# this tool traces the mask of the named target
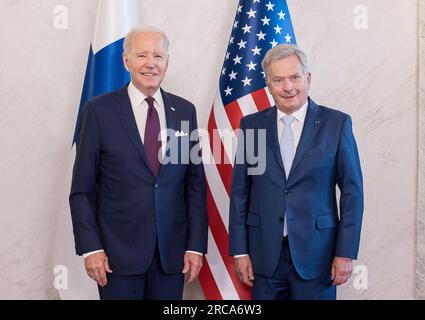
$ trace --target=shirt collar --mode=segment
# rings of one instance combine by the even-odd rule
[[[302,124],[304,123],[307,111],[308,103],[308,99],[303,106],[299,109],[291,114],[294,118]],[[285,116],[287,116],[287,114],[283,112],[277,107],[277,113],[278,121],[279,121]]]
[[[141,91],[136,88],[132,82],[131,81],[128,87],[128,94],[133,108],[139,107],[145,100],[148,97],[141,92]],[[158,106],[163,106],[163,100],[162,96],[161,91],[159,88],[153,96],[154,99]],[[146,105],[147,107],[147,102]]]

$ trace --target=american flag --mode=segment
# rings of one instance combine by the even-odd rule
[[[251,299],[250,288],[240,283],[233,270],[232,257],[229,256],[228,241],[228,228],[229,202],[232,174],[232,162],[234,158],[236,137],[241,117],[264,109],[275,104],[265,84],[265,76],[260,63],[269,49],[281,43],[296,44],[295,36],[286,0],[240,0],[237,10],[232,32],[220,77],[219,88],[216,94],[209,119],[208,128],[209,138],[203,142],[203,156],[210,164],[206,164],[205,168],[208,184],[207,195],[209,218],[209,236],[208,253],[205,258],[199,279],[206,299],[222,300]],[[225,138],[217,130],[223,130],[228,133]]]

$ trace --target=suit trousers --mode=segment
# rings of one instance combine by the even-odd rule
[[[307,280],[301,278],[296,271],[292,262],[290,250],[288,241],[288,237],[284,237],[282,247],[279,263],[272,277],[266,277],[259,274],[255,274],[254,286],[252,292],[252,299],[259,300],[336,300],[336,287],[332,285],[331,274],[331,270],[329,270],[329,275],[315,279]]]
[[[160,256],[157,245],[151,265],[146,273],[138,275],[121,275],[107,274],[108,284],[104,287],[98,287],[101,300],[182,300],[184,284],[184,276],[182,273],[172,274],[165,273],[161,265]]]

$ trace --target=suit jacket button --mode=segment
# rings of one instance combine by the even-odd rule
[[[159,187],[159,185],[157,184],[153,187],[156,189],[160,188]]]
[[[285,190],[285,195],[289,195],[289,190]]]

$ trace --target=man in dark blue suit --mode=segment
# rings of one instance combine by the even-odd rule
[[[181,299],[183,294],[184,274],[189,272],[189,283],[196,278],[202,265],[203,254],[207,251],[208,221],[206,207],[206,191],[204,171],[201,163],[192,161],[188,152],[198,150],[196,132],[197,124],[195,107],[190,102],[159,89],[168,67],[168,52],[169,42],[165,34],[152,28],[136,28],[127,35],[124,44],[123,62],[131,75],[131,82],[121,90],[97,97],[89,101],[85,106],[78,141],[70,198],[70,203],[77,255],[84,255],[87,274],[99,284],[100,299]]]
[[[305,54],[294,45],[280,45],[271,49],[266,55],[263,62],[267,85],[277,106],[242,118],[240,125],[241,135],[251,131],[257,139],[261,130],[266,132],[266,150],[261,161],[265,168],[261,174],[251,175],[254,166],[249,158],[250,150],[258,153],[260,139],[252,146],[240,138],[234,170],[231,194],[229,231],[230,253],[234,258],[235,271],[242,282],[253,287],[252,295],[253,299],[336,299],[336,286],[343,284],[349,279],[352,271],[352,260],[357,258],[359,246],[363,211],[363,192],[361,168],[350,117],[342,112],[318,105],[308,97],[311,78]],[[336,185],[340,191],[338,215]]]

